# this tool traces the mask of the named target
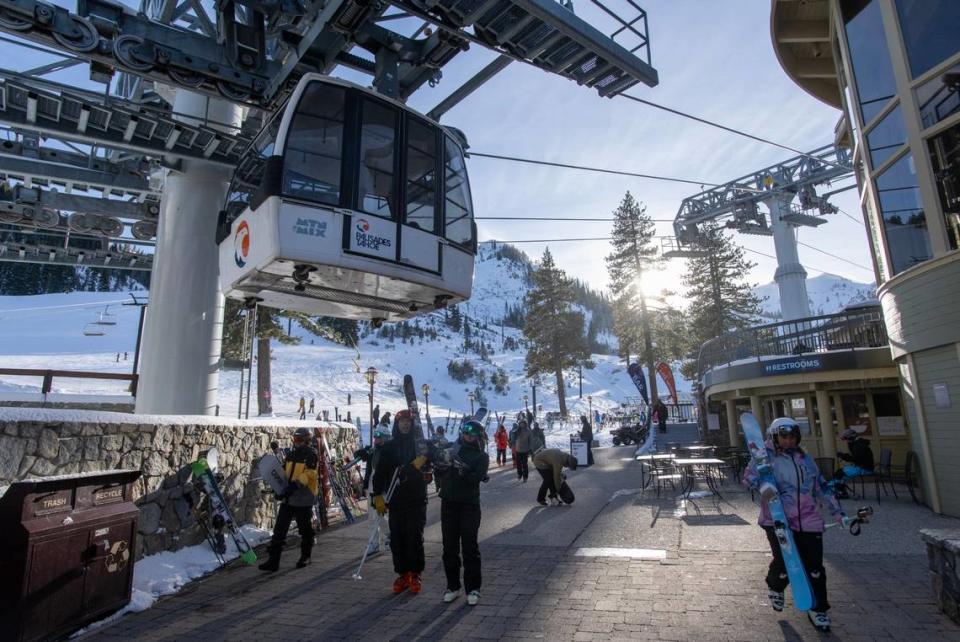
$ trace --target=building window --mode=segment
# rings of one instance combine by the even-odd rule
[[[465,162],[461,148],[451,138],[445,137],[445,234],[446,238],[455,243],[469,247],[473,242],[472,203]]]
[[[948,240],[950,249],[957,249],[960,244],[960,123],[929,140],[928,144],[931,157],[931,162],[945,219]]]
[[[898,105],[881,120],[867,135],[868,144],[872,166],[876,168],[882,165],[884,161],[892,156],[906,143],[907,135],[900,105]]]
[[[927,128],[960,111],[960,63],[915,89],[921,117],[922,127]]]
[[[883,108],[896,91],[896,86],[889,55],[878,0],[860,0],[841,4],[848,48],[859,97],[864,124],[869,123]]]
[[[888,262],[883,248],[881,226],[878,219],[872,198],[867,198],[864,202],[864,208],[870,232],[869,236],[871,240],[873,252],[878,273],[878,283],[882,283],[889,279],[889,275]]]
[[[406,224],[428,232],[435,232],[436,191],[436,182],[438,158],[437,130],[411,117],[408,121],[407,142],[406,182]]]
[[[908,59],[913,77],[919,76],[960,51],[960,4],[954,0],[936,2],[929,0],[896,0],[902,36],[906,47]]]
[[[341,169],[344,139],[344,113],[346,90],[318,82],[309,84],[299,102],[288,133],[284,150],[283,194],[288,196],[331,205],[339,205],[341,190]]]
[[[895,274],[931,258],[930,242],[912,154],[908,153],[875,178],[877,194],[883,220],[885,238],[891,262],[891,272]]]
[[[396,215],[395,190],[395,172],[396,110],[377,101],[364,100],[362,104],[362,124],[359,163],[359,189],[357,210],[386,218],[392,218]]]

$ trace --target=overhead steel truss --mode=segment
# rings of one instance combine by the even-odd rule
[[[852,177],[851,152],[847,148],[829,145],[765,168],[683,200],[674,222],[676,237],[665,250],[665,255],[673,257],[694,255],[699,236],[698,225],[727,218],[726,225],[743,233],[765,235],[772,234],[765,215],[758,206],[778,199],[788,204],[798,195],[799,207],[791,207],[791,212],[781,215],[782,220],[794,226],[817,226],[827,221],[822,215],[836,213],[836,208],[829,204],[826,197],[817,195],[816,186]]]
[[[153,264],[153,255],[136,253],[114,247],[105,249],[94,249],[57,246],[46,243],[31,243],[0,240],[0,262],[18,262],[39,264],[79,266],[149,271]]]
[[[200,160],[234,168],[264,119],[281,106],[303,72],[329,73],[341,65],[369,75],[377,92],[404,101],[426,83],[436,84],[446,64],[473,43],[499,53],[500,58],[445,99],[432,113],[436,119],[513,61],[524,62],[595,89],[601,96],[612,97],[640,83],[655,86],[659,78],[651,65],[646,12],[629,0],[632,16],[620,17],[599,0],[590,0],[618,25],[608,37],[573,13],[572,5],[543,0],[213,0],[214,17],[209,16],[199,0],[141,0],[139,12],[109,0],[78,0],[76,12],[41,0],[0,0],[0,30],[37,44],[28,45],[65,58],[21,72],[0,70],[0,124],[14,135],[0,146],[0,224],[36,231],[38,243],[2,241],[0,260],[32,260],[58,264],[93,264],[100,259],[88,250],[70,246],[71,235],[126,242],[130,234],[146,243],[156,234],[159,195],[149,180],[161,167],[177,169],[183,160]],[[154,90],[154,83],[183,88],[250,107],[241,129],[181,118]],[[63,85],[40,77],[79,64],[88,64],[91,79],[114,87],[118,98]],[[153,258],[138,254],[128,261],[103,253],[103,265],[147,269]],[[64,234],[64,248],[52,248],[39,241],[43,232]],[[424,22],[413,34],[389,27],[410,18]],[[39,144],[39,135],[63,141],[60,147]],[[75,146],[91,146],[87,153]]]

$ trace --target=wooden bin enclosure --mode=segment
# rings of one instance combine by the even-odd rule
[[[127,604],[131,595],[138,510],[132,500],[132,483],[140,477],[140,471],[109,471],[18,482],[11,485],[0,499],[0,618],[0,638],[22,642],[59,637],[103,617]]]

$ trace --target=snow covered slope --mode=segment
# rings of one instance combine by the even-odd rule
[[[848,305],[876,300],[876,285],[872,283],[858,283],[845,278],[825,274],[807,279],[807,291],[811,315],[824,315],[838,312]],[[764,315],[769,318],[781,318],[779,289],[774,281],[754,288],[756,295],[766,299],[761,305]]]

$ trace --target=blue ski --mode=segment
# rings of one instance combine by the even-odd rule
[[[768,502],[768,508],[774,523],[774,527],[786,568],[795,606],[799,611],[808,611],[813,607],[814,597],[807,573],[796,547],[782,503],[778,495]],[[762,430],[756,418],[748,411],[740,416],[747,446],[762,483],[767,483],[776,488],[776,483],[768,451],[764,442]]]

